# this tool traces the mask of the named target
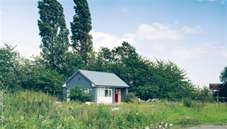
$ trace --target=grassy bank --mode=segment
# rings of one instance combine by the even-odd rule
[[[3,106],[1,106],[1,111],[3,111],[1,115],[1,128],[6,129],[53,129],[128,129],[135,128],[140,129],[150,125],[153,127],[157,126],[160,122],[165,122],[173,124],[172,128],[188,126],[199,124],[220,124],[227,123],[227,104],[207,103],[203,104],[194,102],[193,106],[189,108],[182,105],[182,103],[178,102],[177,103],[164,101],[163,102],[145,103],[130,103],[122,104],[118,106],[96,105],[90,105],[80,104],[75,102],[65,103],[67,102],[62,103],[56,102],[56,99],[42,93],[32,92],[18,92],[14,94],[8,93],[3,94]]]

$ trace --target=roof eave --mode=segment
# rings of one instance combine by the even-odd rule
[[[111,87],[115,88],[113,87],[120,88],[129,88],[128,84],[127,86],[122,86],[110,85],[97,85],[94,87]]]

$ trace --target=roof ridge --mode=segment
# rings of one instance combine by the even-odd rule
[[[79,69],[79,71],[83,71],[92,72],[103,73],[116,74],[112,72],[100,71],[93,71],[91,70]]]

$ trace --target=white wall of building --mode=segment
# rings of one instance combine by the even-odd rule
[[[105,88],[96,88],[97,97],[96,100],[97,98],[97,103],[112,104],[113,103],[113,99],[112,96],[113,98],[112,94],[113,90],[112,89],[111,96],[105,96]]]

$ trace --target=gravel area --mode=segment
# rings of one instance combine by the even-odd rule
[[[192,127],[188,129],[227,129],[227,125],[207,125],[206,126],[202,126]]]

